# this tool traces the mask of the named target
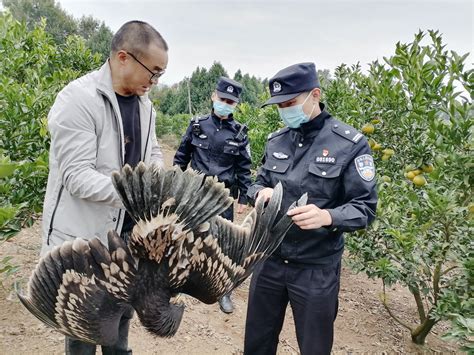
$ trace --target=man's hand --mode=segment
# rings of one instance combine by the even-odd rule
[[[265,188],[261,190],[260,190],[257,195],[257,200],[263,199],[264,202],[268,201],[272,196],[273,194],[273,189],[271,188]]]
[[[319,208],[313,204],[309,204],[301,207],[297,207],[287,212],[287,215],[292,217],[293,222],[302,229],[317,229],[323,226],[328,226],[332,224],[332,218],[328,211],[323,209]]]
[[[246,207],[246,205],[242,204],[239,203],[237,207],[237,214],[242,214],[244,211]]]

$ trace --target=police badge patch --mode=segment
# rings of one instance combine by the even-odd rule
[[[375,175],[375,168],[372,155],[365,154],[355,158],[355,163],[357,171],[362,178],[366,181],[371,181],[374,179]]]

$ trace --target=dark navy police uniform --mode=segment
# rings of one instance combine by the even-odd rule
[[[232,114],[226,119],[221,119],[213,113],[209,115],[192,119],[188,128],[174,157],[174,164],[185,170],[190,162],[193,169],[210,176],[216,176],[220,182],[224,183],[227,188],[231,189],[235,197],[239,194],[238,203],[246,205],[248,200],[247,191],[251,183],[251,160],[249,142],[247,135],[247,128],[233,119]],[[217,96],[237,100],[242,89],[239,83],[227,78],[222,77],[219,81],[216,90]],[[233,220],[233,210],[232,206],[221,215],[226,219]]]
[[[343,233],[365,228],[374,219],[377,200],[375,185],[375,171],[370,149],[366,139],[352,127],[332,117],[320,103],[321,113],[313,119],[296,129],[284,128],[270,135],[267,142],[264,159],[255,182],[247,192],[250,197],[255,198],[258,192],[265,187],[273,188],[278,182],[282,183],[284,193],[281,210],[284,214],[292,202],[297,200],[303,193],[308,193],[308,203],[327,210],[332,218],[332,226],[309,230],[303,230],[293,224],[279,248],[253,275],[250,288],[245,337],[244,354],[275,354],[288,302],[293,310],[298,343],[302,354],[330,354],[333,341],[333,324],[337,314],[341,263],[344,244]],[[273,103],[284,102],[292,98],[291,94],[305,92],[319,86],[314,65],[310,63],[302,63],[284,69],[269,81]]]

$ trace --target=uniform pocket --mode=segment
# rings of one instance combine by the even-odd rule
[[[226,154],[235,155],[239,155],[239,148],[236,146],[229,145],[225,145],[223,151]]]
[[[194,138],[191,142],[191,144],[197,148],[204,149],[209,149],[209,142],[207,140],[199,139]]]
[[[288,170],[290,163],[286,161],[267,159],[262,167],[264,169],[272,172],[279,173],[283,174],[284,173]]]
[[[333,178],[337,178],[341,175],[342,166],[338,165],[322,164],[314,163],[310,163],[309,167],[309,171],[310,173],[322,178],[329,179]]]
[[[337,165],[314,163],[310,163],[308,170],[308,182],[309,186],[308,190],[312,192],[310,197],[332,199],[338,196],[340,187],[341,187],[340,180],[342,169],[342,165]]]

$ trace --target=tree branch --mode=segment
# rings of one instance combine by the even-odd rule
[[[385,283],[382,278],[383,288],[383,296],[382,303],[384,307],[390,316],[399,324],[410,331],[411,334],[412,332],[412,327],[402,321],[392,312],[387,303],[387,300],[385,288]]]
[[[418,288],[410,288],[410,291],[413,295],[414,296],[417,308],[417,309],[421,323],[423,323],[426,319],[426,315],[424,307],[422,298],[420,292]]]
[[[434,300],[434,305],[438,304],[437,303],[438,298],[440,290],[439,288],[439,284],[441,273],[441,269],[442,263],[440,260],[436,266],[433,275],[433,280]]]
[[[440,273],[440,276],[443,276],[453,270],[459,267],[456,265],[453,266],[448,268]]]

